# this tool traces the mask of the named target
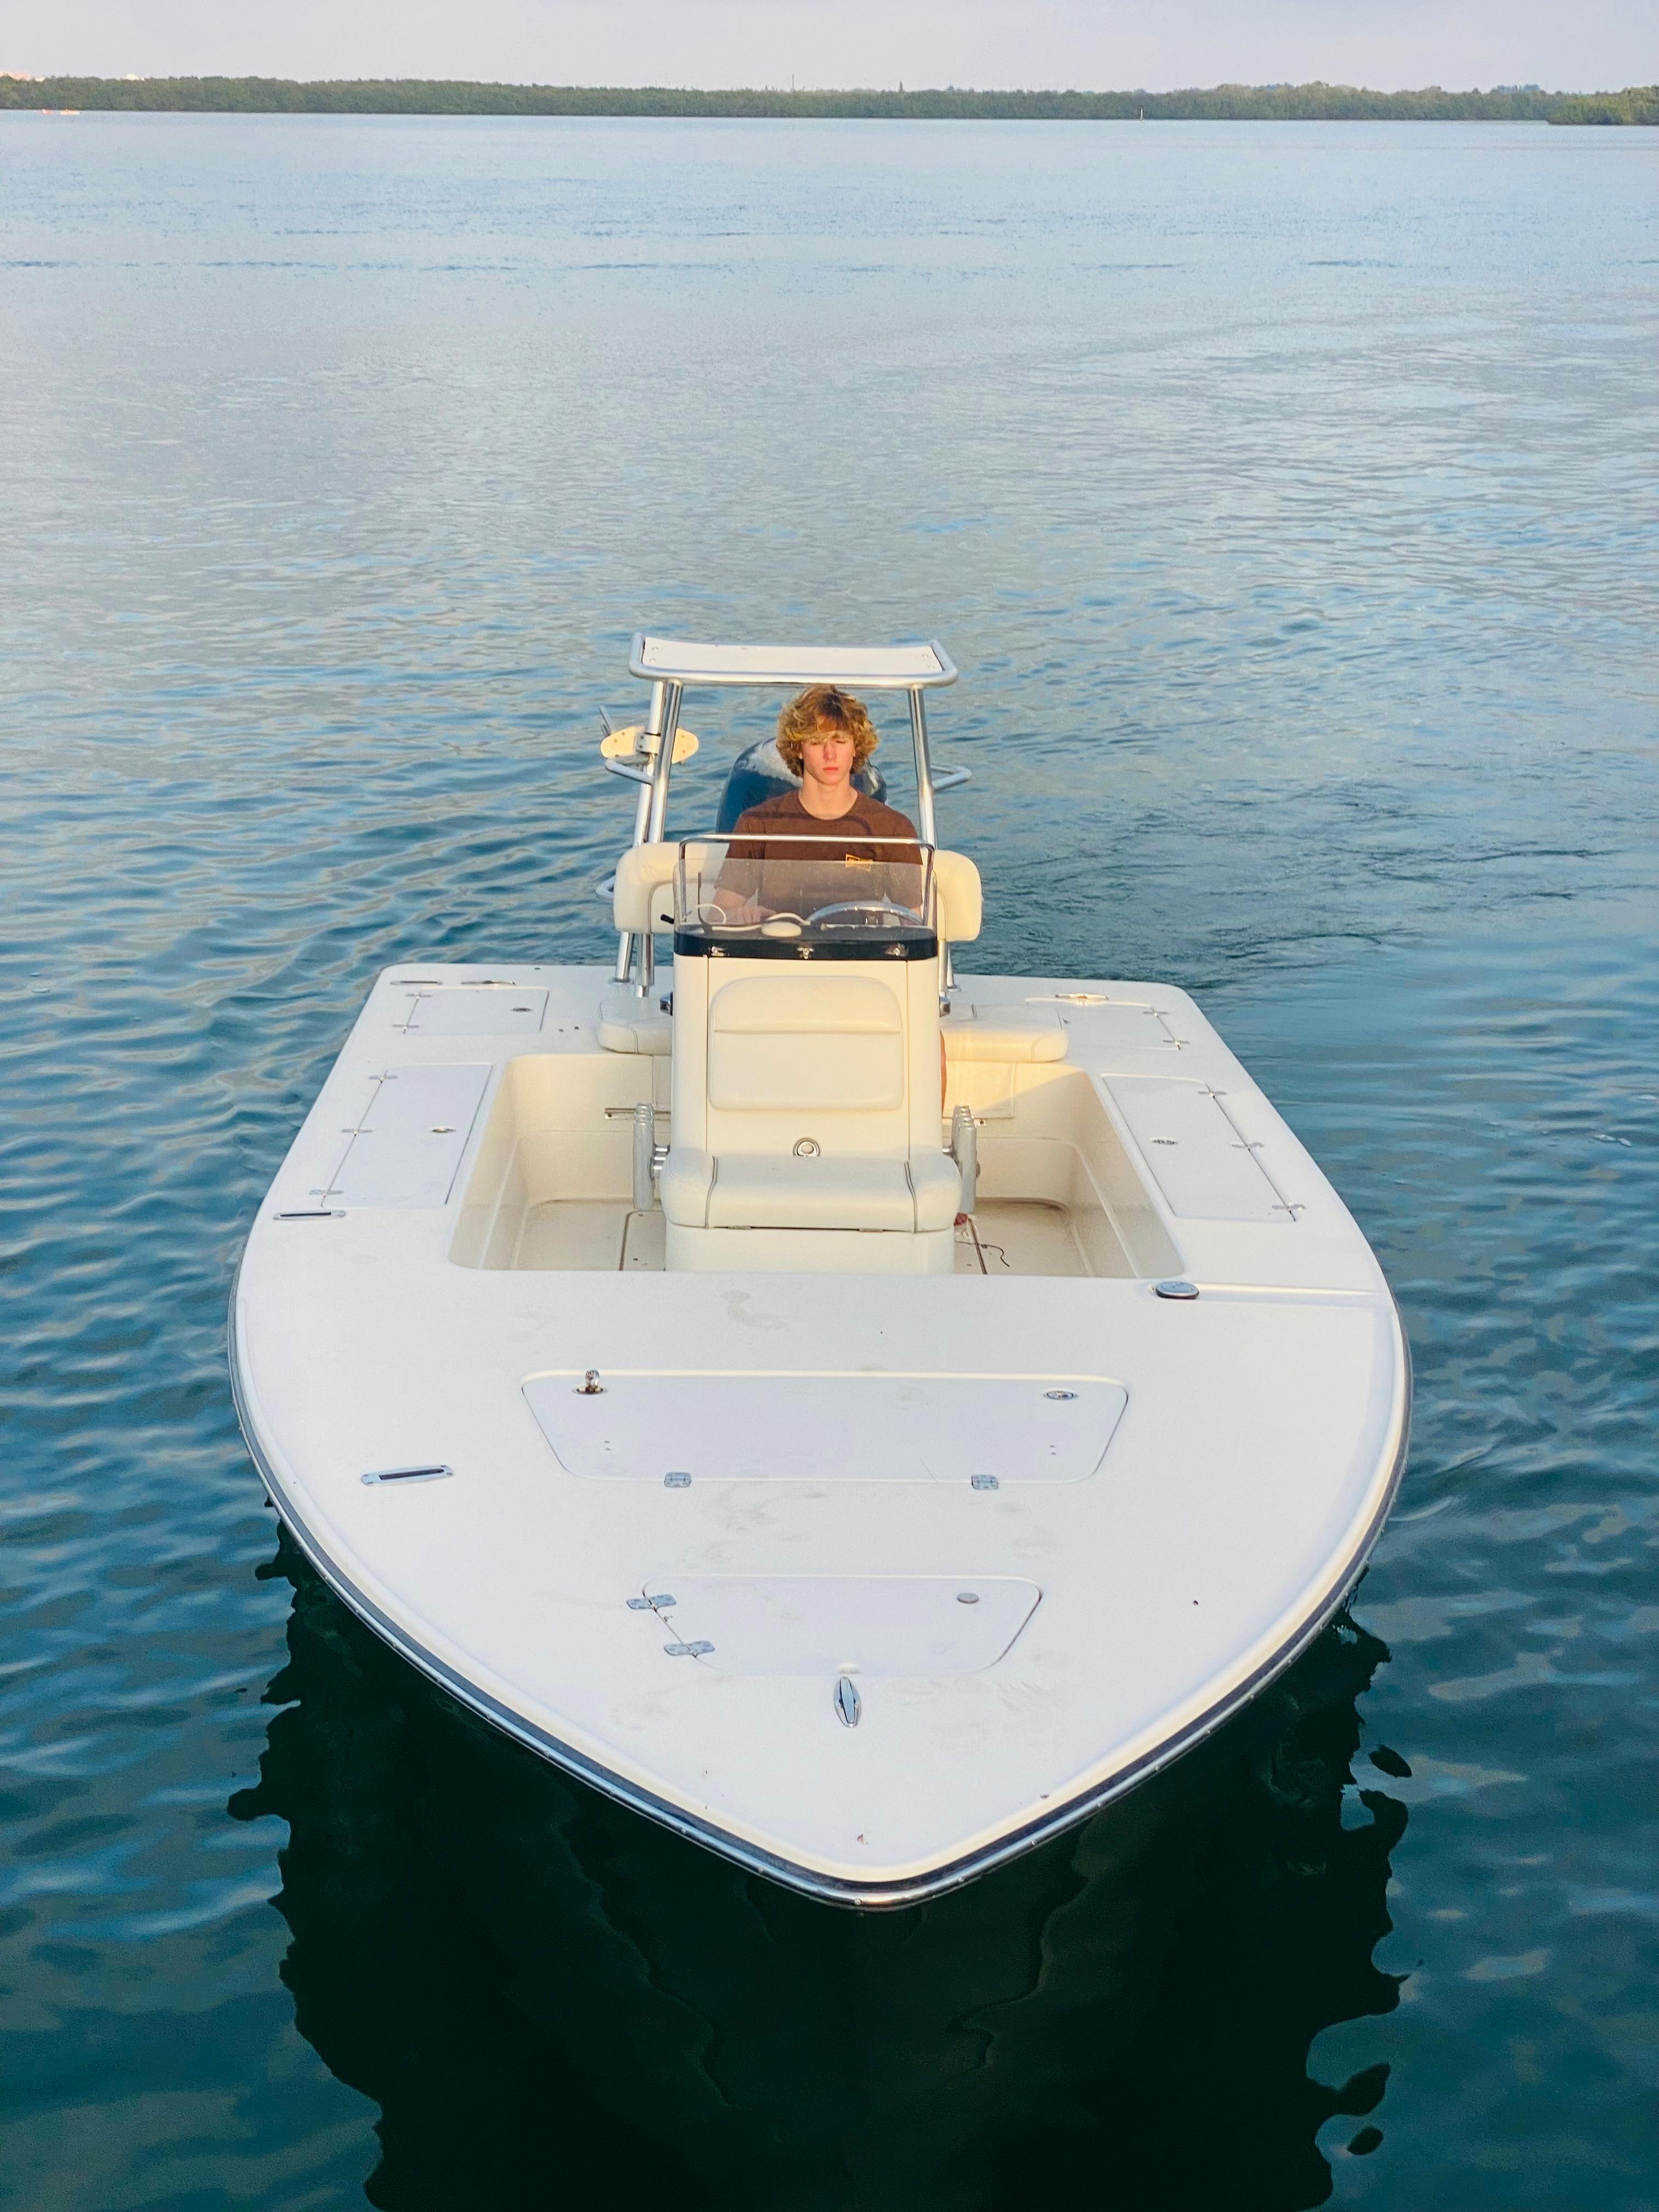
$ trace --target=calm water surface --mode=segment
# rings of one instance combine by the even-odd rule
[[[571,2206],[666,2194],[679,2212],[1209,2212],[1358,2203],[1401,2212],[1650,2212],[1659,2203],[1656,1820],[1659,1001],[1654,619],[1659,606],[1659,133],[1446,127],[645,125],[0,118],[0,644],[5,671],[0,1504],[9,1599],[0,1644],[0,2197],[32,2212]],[[1417,1438],[1399,1510],[1348,1618],[1216,1741],[1074,1836],[936,1905],[862,1923],[781,1895],[616,1810],[484,1732],[362,1634],[281,1541],[235,1433],[222,1315],[243,1229],[381,963],[603,957],[605,916],[589,888],[629,834],[627,797],[593,772],[596,708],[627,707],[626,636],[638,624],[714,635],[942,636],[964,672],[936,714],[939,754],[975,769],[945,822],[988,874],[987,967],[1171,979],[1194,989],[1346,1194],[1392,1273],[1418,1361]],[[752,715],[715,703],[685,803],[704,816]]]

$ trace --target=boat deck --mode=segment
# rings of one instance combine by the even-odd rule
[[[244,1429],[278,1509],[331,1583],[398,1649],[500,1727],[648,1815],[818,1898],[866,1905],[901,1904],[967,1878],[1103,1802],[1205,1733],[1287,1661],[1342,1599],[1380,1527],[1403,1458],[1409,1379],[1398,1317],[1374,1255],[1317,1167],[1189,999],[1159,985],[964,978],[960,1019],[1057,1022],[1065,1056],[1016,1066],[959,1055],[945,1104],[968,1103],[980,1126],[979,1206],[949,1276],[666,1271],[661,1215],[631,1210],[631,1125],[643,1103],[672,1143],[667,1058],[602,1046],[599,969],[421,967],[382,976],[259,1212],[238,1279],[232,1356]],[[1170,1276],[1197,1286],[1191,1300],[1158,1294]]]
[[[547,1201],[526,1210],[502,1264],[511,1271],[661,1272],[665,1265],[665,1230],[661,1212],[637,1213],[627,1201],[602,1199],[569,1199]],[[1116,1266],[1091,1264],[1066,1206],[1043,1200],[988,1200],[956,1232],[956,1273],[970,1277],[991,1275],[1086,1277],[1099,1274],[1128,1276],[1134,1271],[1119,1246]]]

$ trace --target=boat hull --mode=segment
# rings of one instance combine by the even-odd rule
[[[963,1054],[952,1071],[989,1136],[981,1220],[1004,1224],[951,1279],[668,1273],[618,1184],[632,1109],[661,1091],[659,1063],[599,1045],[595,970],[418,969],[384,975],[254,1226],[232,1303],[231,1367],[243,1432],[276,1509],[324,1580],[391,1646],[501,1730],[649,1819],[819,1901],[869,1910],[908,1905],[963,1884],[1075,1825],[1204,1738],[1292,1661],[1343,1603],[1382,1528],[1404,1468],[1410,1364],[1396,1308],[1363,1237],[1306,1154],[1188,1000],[1160,986],[1000,978],[962,987],[989,1028],[1049,1006],[1066,1030],[1065,1060],[1024,1067]],[[1166,1267],[1199,1296],[1166,1299]]]

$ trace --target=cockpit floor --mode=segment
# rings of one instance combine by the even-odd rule
[[[958,1275],[1087,1277],[1091,1271],[1073,1230],[1068,1210],[1060,1206],[1033,1201],[981,1200],[974,1216],[957,1231],[956,1271]]]
[[[562,1200],[526,1210],[511,1266],[520,1271],[661,1272],[665,1263],[664,1224],[660,1213],[637,1214],[623,1200]],[[1087,1277],[1093,1272],[1075,1234],[1067,1208],[1045,1202],[982,1200],[973,1220],[957,1231],[956,1273],[960,1276]],[[1132,1273],[1126,1259],[1121,1271],[1126,1276]]]

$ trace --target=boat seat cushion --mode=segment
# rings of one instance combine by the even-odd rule
[[[902,1107],[906,1095],[902,1012],[894,991],[883,983],[854,976],[788,973],[779,977],[746,977],[720,988],[712,1002],[708,1033],[708,1094],[709,1107],[721,1112],[835,1111],[890,1112]]]
[[[799,1158],[792,1155],[720,1154],[675,1146],[663,1168],[659,1194],[669,1222],[690,1228],[831,1229],[909,1233],[947,1228],[953,1223],[960,1196],[960,1176],[953,1162],[942,1152],[907,1159],[854,1155]]]
[[[603,1000],[599,1010],[598,1036],[602,1048],[609,1052],[656,1056],[672,1056],[673,1030],[672,1018],[653,997],[642,999],[631,991],[619,990]]]
[[[618,930],[638,933],[669,932],[675,927],[676,875],[682,849],[678,843],[657,842],[632,848],[623,855],[615,872],[612,896],[613,917]],[[706,855],[706,847],[687,846],[687,862],[695,870]]]
[[[1055,1062],[1066,1058],[1068,1035],[1053,1012],[1048,1008],[1014,1006],[969,1006],[965,1014],[957,1013],[940,1023],[947,1060],[1040,1063]]]
[[[913,1154],[907,1164],[915,1203],[915,1229],[922,1232],[952,1228],[962,1200],[962,1176],[955,1160],[942,1152]]]
[[[934,851],[933,874],[939,935],[954,944],[968,943],[979,938],[982,919],[982,890],[979,872],[974,862],[964,854],[941,848]]]

